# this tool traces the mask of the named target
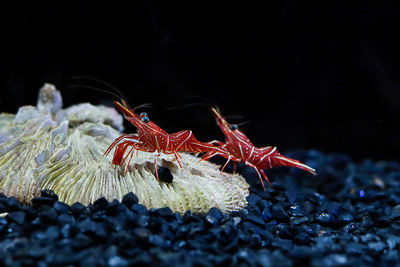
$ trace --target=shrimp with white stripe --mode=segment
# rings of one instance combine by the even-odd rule
[[[164,130],[149,119],[147,113],[143,112],[139,115],[135,113],[135,109],[140,108],[131,109],[123,99],[122,103],[115,101],[113,102],[115,105],[128,121],[132,123],[137,129],[137,135],[129,135],[125,134],[116,139],[110,146],[105,153],[107,156],[115,146],[116,147],[114,153],[112,164],[118,165],[122,165],[128,157],[132,158],[134,150],[137,150],[147,152],[156,152],[155,163],[156,174],[157,180],[159,180],[157,168],[157,159],[161,153],[170,154],[174,154],[175,157],[180,167],[182,166],[179,160],[180,157],[179,152],[187,152],[196,154],[205,152],[214,154],[214,153],[227,156],[227,152],[216,146],[213,141],[206,143],[201,142],[196,139],[192,131],[188,130],[179,131],[178,133],[169,134]]]
[[[265,188],[261,174],[268,183],[272,187],[271,183],[263,170],[264,169],[282,166],[296,167],[307,171],[315,175],[316,173],[314,169],[304,164],[297,160],[286,157],[279,153],[276,147],[271,146],[263,147],[255,147],[245,134],[238,129],[237,125],[230,125],[215,108],[211,108],[211,110],[216,119],[218,125],[226,137],[225,143],[217,141],[215,142],[219,147],[229,153],[226,154],[219,154],[218,151],[211,151],[206,153],[203,157],[203,159],[208,159],[218,154],[228,159],[222,168],[223,170],[230,160],[238,162],[242,162],[247,165],[254,168],[258,174],[263,187]]]

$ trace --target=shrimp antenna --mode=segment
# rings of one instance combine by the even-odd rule
[[[241,126],[247,124],[251,122],[252,121],[248,120],[240,123],[236,123],[237,126]]]
[[[118,98],[120,98],[122,97],[114,93],[107,90],[98,88],[96,87],[84,85],[71,85],[73,86],[68,86],[65,88],[85,88],[97,91],[106,93],[114,96]]]
[[[229,115],[225,116],[224,114],[223,118],[226,119],[242,119],[245,117],[242,115]],[[244,121],[239,123],[235,123],[235,125],[240,126],[247,124],[251,122],[250,120],[246,120],[248,121]],[[220,108],[218,106],[214,106],[214,107],[219,114],[222,114]]]
[[[242,115],[227,115],[223,117],[226,119],[242,119],[245,117]],[[249,122],[248,120],[247,122]]]
[[[114,93],[109,92],[109,91],[97,88],[98,91],[104,92],[108,92],[115,96],[124,100],[124,101],[128,106],[129,107],[127,99],[125,97],[120,90],[119,90],[114,86],[113,86],[106,82],[100,79],[88,76],[72,76],[74,77],[70,77],[70,79],[85,79],[94,81],[104,85],[115,91],[118,95],[117,95]],[[95,89],[93,86],[91,89]]]
[[[153,106],[149,103],[145,103],[145,104],[140,105],[133,108],[133,110],[135,110],[141,108],[150,108]]]
[[[177,96],[188,99],[198,99],[203,100],[203,102],[199,102],[181,105],[182,106],[174,106],[165,108],[166,110],[170,110],[183,109],[188,107],[199,106],[205,106],[209,108],[214,105],[215,107],[215,103],[208,98],[203,96],[193,95],[188,95],[182,94]],[[211,102],[212,104],[209,103]]]
[[[167,110],[171,110],[182,109],[194,106],[205,106],[209,107],[212,106],[206,103],[199,102],[197,103],[192,103],[179,106],[175,106],[164,108]]]
[[[222,117],[222,113],[219,107],[215,105],[213,108],[220,114],[221,114]]]

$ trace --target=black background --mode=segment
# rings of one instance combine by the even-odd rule
[[[148,111],[151,119],[170,132],[191,128],[200,141],[223,138],[206,105],[201,105],[172,110],[164,109],[198,102],[218,106],[225,115],[239,115],[228,120],[237,123],[250,121],[241,128],[257,146],[275,145],[282,151],[300,148],[346,153],[358,161],[364,158],[398,160],[400,148],[400,87],[399,9],[385,0],[381,5],[377,1],[340,4],[302,1],[279,1],[275,6],[263,1],[255,1],[246,4],[220,3],[173,3],[169,1],[132,1],[133,7],[118,2],[66,4],[56,1],[51,4],[41,4],[35,1],[27,4],[18,3],[2,7],[0,12],[1,42],[1,89],[0,110],[16,113],[18,106],[36,103],[37,92],[44,82],[54,83],[62,92],[65,106],[87,101],[94,104],[109,103],[115,98],[103,93],[81,88],[68,88],[72,85],[96,85],[92,82],[83,80],[70,81],[69,77],[81,75],[102,79],[120,89],[132,106],[151,102],[154,107]],[[135,129],[126,124],[127,130],[131,132]]]

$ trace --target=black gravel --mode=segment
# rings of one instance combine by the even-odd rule
[[[0,212],[9,214],[0,218],[0,264],[8,266],[219,266],[393,266],[399,263],[400,235],[400,164],[393,162],[374,162],[367,160],[356,164],[349,157],[339,154],[324,154],[314,151],[294,151],[285,155],[295,158],[317,169],[318,175],[314,177],[303,171],[292,168],[279,168],[266,171],[274,186],[263,191],[259,183],[257,174],[250,168],[239,164],[238,169],[252,184],[248,198],[249,205],[242,211],[224,215],[218,208],[213,208],[205,215],[194,214],[189,211],[182,215],[172,212],[169,208],[153,209],[149,210],[139,203],[133,192],[125,196],[121,203],[116,200],[109,202],[103,197],[87,207],[77,202],[70,206],[58,201],[58,196],[48,190],[43,190],[41,196],[33,199],[32,205],[22,205],[14,198],[0,195]]]

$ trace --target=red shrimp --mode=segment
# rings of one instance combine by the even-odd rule
[[[201,142],[196,139],[192,131],[188,130],[179,131],[178,133],[169,134],[153,122],[149,120],[147,113],[143,112],[138,116],[133,109],[129,108],[126,102],[122,99],[122,104],[116,101],[113,102],[126,119],[132,123],[137,129],[137,135],[132,135],[124,134],[117,138],[110,146],[105,153],[107,156],[116,145],[112,163],[116,165],[122,165],[129,156],[132,158],[133,150],[148,152],[156,152],[155,161],[156,176],[158,181],[157,160],[161,153],[170,154],[174,154],[176,160],[182,169],[182,166],[179,160],[179,152],[188,152],[196,154],[205,152],[210,153],[214,153],[227,156],[225,151],[215,146],[213,141],[206,143]],[[128,153],[125,156],[125,152],[129,149]]]
[[[257,172],[263,187],[265,189],[261,173],[272,188],[272,185],[263,170],[264,169],[282,166],[296,167],[304,170],[316,175],[315,169],[312,168],[304,164],[297,160],[283,156],[278,152],[277,148],[272,146],[262,147],[255,147],[245,134],[238,129],[237,125],[230,125],[215,108],[211,108],[211,110],[216,119],[218,125],[226,137],[225,143],[217,141],[214,142],[222,149],[229,153],[227,154],[219,154],[228,159],[222,169],[223,170],[230,160],[238,162],[242,162],[247,165],[254,168]],[[218,154],[218,151],[209,151],[203,157],[203,159],[208,159]]]

